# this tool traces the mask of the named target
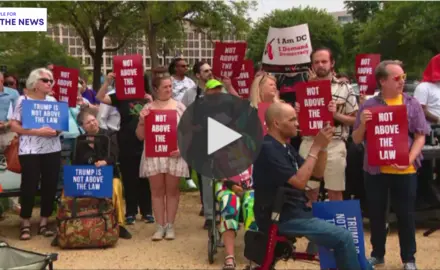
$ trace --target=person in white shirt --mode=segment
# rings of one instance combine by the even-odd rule
[[[440,124],[440,54],[438,54],[432,58],[428,64],[423,74],[423,78],[421,83],[417,86],[414,93],[414,97],[420,102],[424,111],[426,119],[430,124]]]
[[[120,128],[120,114],[116,108],[103,103],[101,103],[99,107],[97,118],[98,119],[100,128],[101,128],[114,131],[118,131]],[[114,89],[111,89],[107,94],[107,95],[114,94],[116,93]]]
[[[170,63],[169,68],[169,72],[172,76],[172,92],[173,90],[172,96],[174,100],[181,102],[183,97],[188,90],[192,89],[197,87],[194,81],[190,78],[185,75],[188,70],[188,65],[186,61],[181,57],[177,57]],[[186,180],[188,187],[192,189],[196,189],[197,187],[191,177],[191,167],[190,170],[190,176]]]

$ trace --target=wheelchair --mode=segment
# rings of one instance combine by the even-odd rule
[[[218,249],[218,247],[222,247],[224,246],[221,242],[221,235],[217,226],[218,223],[219,225],[220,219],[220,214],[219,203],[217,203],[216,196],[216,180],[212,179],[210,183],[211,186],[212,184],[213,207],[213,219],[212,224],[208,230],[208,260],[210,264],[214,264],[214,258],[217,253]]]
[[[278,226],[280,214],[284,203],[287,196],[292,192],[291,189],[282,187],[278,189],[276,198],[271,215],[271,224],[267,233],[260,231],[252,231],[250,230],[245,233],[245,243],[244,256],[249,260],[249,264],[246,267],[247,270],[274,270],[277,262],[281,260],[286,261],[290,259],[307,261],[320,263],[317,254],[310,254],[306,252],[296,252],[296,237],[289,237],[283,236],[278,233]]]

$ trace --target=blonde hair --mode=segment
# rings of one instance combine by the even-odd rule
[[[250,88],[250,97],[249,97],[251,105],[256,108],[257,108],[259,103],[262,102],[262,97],[261,99],[262,91],[261,86],[269,79],[273,80],[276,84],[277,80],[274,76],[267,74],[263,74],[265,75],[260,75],[254,78],[253,82]],[[274,101],[279,101],[279,100],[278,92],[274,99]]]

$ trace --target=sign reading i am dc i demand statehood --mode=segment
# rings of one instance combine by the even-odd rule
[[[0,9],[0,32],[47,32],[47,8],[23,8],[9,7],[5,7]]]

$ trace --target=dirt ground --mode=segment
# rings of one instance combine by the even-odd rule
[[[48,253],[55,252],[59,254],[59,259],[54,265],[56,269],[221,269],[224,256],[223,249],[220,248],[213,265],[209,265],[207,257],[207,231],[202,229],[203,218],[198,216],[200,208],[199,192],[183,193],[180,205],[176,225],[176,240],[172,241],[151,242],[151,237],[155,226],[138,221],[135,225],[127,227],[134,234],[131,240],[120,240],[114,248],[90,250],[61,250],[50,246],[51,239],[36,236],[37,223],[34,223],[34,235],[31,241],[19,241],[19,220],[17,215],[8,212],[5,219],[0,222],[0,240],[5,240],[12,246],[41,253]],[[440,269],[440,261],[437,256],[440,251],[440,230],[428,237],[423,237],[423,229],[418,229],[417,234],[418,251],[416,255],[419,269]],[[396,230],[393,229],[387,241],[386,265],[378,269],[401,269],[399,254],[399,245]],[[290,261],[277,263],[277,269],[319,269],[319,265],[298,261]],[[243,255],[243,232],[239,232],[236,244],[237,269],[243,269],[247,262]],[[304,251],[307,243],[305,239],[299,239],[297,246],[298,251]],[[370,252],[369,233],[365,232],[367,256]],[[34,212],[35,217],[39,212]]]

